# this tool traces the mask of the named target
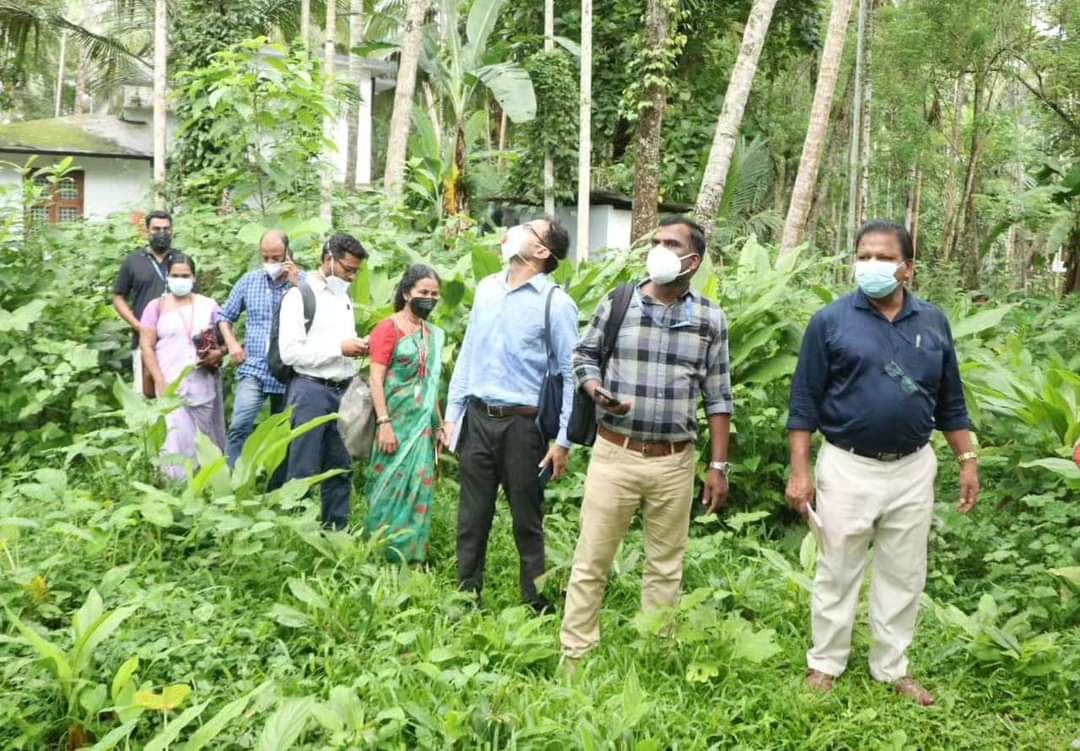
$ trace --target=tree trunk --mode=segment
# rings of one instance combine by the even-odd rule
[[[545,155],[543,169],[543,183],[544,211],[546,215],[553,216],[555,211],[555,175],[553,158],[549,150]],[[544,25],[544,50],[550,53],[554,48],[554,0],[545,0]]]
[[[980,75],[974,75],[973,80],[972,117],[970,151],[965,176],[962,197],[958,214],[962,211],[965,240],[970,241],[975,228],[975,213],[974,196],[978,161],[985,141],[980,132],[981,99],[984,86],[984,81]],[[976,237],[973,243],[968,242],[969,248],[973,246],[974,260],[969,256],[961,260],[965,267],[965,277],[968,284],[973,286],[978,264],[978,245]],[[947,261],[958,242],[959,232],[954,230],[951,244],[945,248]]]
[[[591,165],[591,98],[592,76],[592,0],[581,0],[581,32],[579,120],[579,146],[576,255],[576,260],[579,264],[588,260],[589,252]]]
[[[60,38],[60,43],[58,64],[55,91],[55,112],[54,117],[60,117],[62,109],[63,90],[66,62],[67,40],[67,32],[62,32]]]
[[[404,185],[405,170],[410,121],[416,82],[416,74],[420,52],[422,26],[427,6],[426,0],[410,0],[407,8],[402,48],[399,64],[393,109],[391,119],[384,177],[384,189],[388,197],[394,201],[400,200]]]
[[[829,114],[843,52],[845,35],[851,8],[851,0],[833,0],[832,9],[805,140],[795,183],[781,241],[781,256],[792,253],[801,243],[814,192],[829,120]]]
[[[336,3],[332,0],[327,0],[326,7],[323,76],[323,88],[328,100],[333,94],[335,78],[336,36]],[[328,224],[332,224],[333,209],[332,204],[333,199],[335,166],[332,159],[324,157],[322,168],[321,191],[321,218]],[[324,138],[329,142],[333,141],[336,122],[332,113],[324,118],[323,128]]]
[[[363,34],[363,0],[352,0],[351,5],[349,25],[349,53],[350,83],[354,89],[353,94],[354,98],[349,105],[345,184],[347,189],[355,192],[357,188],[359,120],[363,93],[361,89],[363,70],[362,58],[351,50],[361,45]]]
[[[864,62],[863,93],[861,120],[862,133],[861,142],[860,164],[862,175],[858,206],[859,210],[858,221],[860,225],[867,220],[868,209],[870,198],[870,165],[872,141],[871,119],[872,115],[872,49],[874,28],[873,23],[873,0],[870,0],[869,11],[866,21]]]
[[[950,145],[953,152],[949,161],[949,167],[946,180],[945,195],[945,210],[943,224],[941,250],[943,260],[948,261],[951,256],[957,216],[957,201],[956,168],[960,155],[960,131],[962,119],[964,84],[964,74],[961,74],[956,81],[954,90],[953,107],[952,140]]]
[[[645,38],[645,49],[657,58],[643,72],[642,93],[635,133],[635,160],[631,226],[631,243],[655,229],[658,219],[659,185],[659,167],[661,147],[663,114],[666,107],[668,90],[667,77],[668,73],[666,47],[669,43],[670,13],[668,0],[647,0]],[[663,66],[655,64],[662,61]]]
[[[300,31],[300,36],[302,45],[305,51],[310,50],[311,24],[311,0],[301,0]]]
[[[721,201],[738,134],[762,49],[777,0],[754,0],[745,28],[741,45],[729,82],[714,134],[714,139],[695,208],[695,215],[704,228],[707,238],[711,236]]]
[[[166,101],[166,87],[168,42],[167,37],[167,0],[155,0],[153,75],[153,179],[154,203],[157,208],[164,208],[164,192],[166,176],[165,168],[167,116]]]
[[[861,123],[862,105],[861,96],[863,81],[863,69],[867,0],[859,0],[855,65],[853,110],[848,164],[848,207],[846,231],[847,248],[854,249],[859,214],[858,209],[858,180],[862,130]]]
[[[1066,272],[1063,287],[1063,294],[1072,294],[1080,292],[1080,227],[1074,226],[1068,236],[1064,253],[1066,257]]]
[[[909,229],[912,240],[913,252],[917,256],[919,245],[919,234],[923,175],[921,169],[917,169],[917,173],[915,189],[914,204],[911,224]]]
[[[92,100],[88,91],[88,83],[90,67],[89,51],[87,45],[79,45],[78,62],[73,114],[87,114],[92,112]],[[84,12],[82,22],[83,27],[92,32],[97,32],[97,22],[95,0],[88,0],[84,4]]]

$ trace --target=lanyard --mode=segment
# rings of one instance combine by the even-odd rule
[[[157,262],[148,252],[144,251],[144,255],[154,270],[159,279],[164,283],[167,284],[166,276]]]

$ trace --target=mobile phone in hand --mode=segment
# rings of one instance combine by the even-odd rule
[[[609,406],[617,406],[621,403],[613,394],[602,387],[596,387],[594,393]]]
[[[552,466],[550,463],[541,468],[538,479],[541,488],[545,488],[551,478]]]

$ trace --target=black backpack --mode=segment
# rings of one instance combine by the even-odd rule
[[[268,368],[275,379],[284,384],[289,382],[295,375],[294,369],[281,360],[279,345],[279,335],[281,302],[279,302],[273,313],[267,359]],[[298,286],[302,300],[305,332],[310,331],[316,307],[316,300],[314,291],[302,280]]]
[[[622,284],[609,296],[612,302],[605,326],[599,364],[601,372],[601,380],[605,376],[608,363],[614,351],[616,340],[632,298],[635,284]],[[591,446],[595,443],[597,431],[597,413],[598,407],[594,401],[585,394],[583,390],[579,389],[574,394],[573,406],[567,430],[567,438],[575,444]]]

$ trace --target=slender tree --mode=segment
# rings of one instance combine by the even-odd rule
[[[716,127],[708,161],[695,208],[695,214],[710,237],[715,224],[716,214],[722,200],[727,176],[731,163],[739,130],[761,53],[777,0],[754,0],[744,31],[742,42],[730,79]]]
[[[154,31],[153,96],[153,181],[155,206],[164,207],[166,143],[167,115],[166,102],[166,86],[168,45],[167,34],[167,0],[155,0]]]
[[[861,154],[860,142],[862,137],[861,117],[862,111],[862,101],[861,94],[862,88],[867,0],[859,0],[858,12],[854,86],[854,96],[852,114],[852,121],[848,167],[848,208],[846,228],[846,248],[854,248],[857,226],[859,222],[859,199],[858,188],[859,162]]]
[[[663,116],[667,103],[669,85],[668,76],[671,65],[671,8],[668,0],[647,0],[644,46],[645,62],[642,72],[642,94],[635,131],[635,157],[631,228],[631,242],[635,241],[653,230],[658,220],[659,170]]]
[[[393,201],[399,199],[403,190],[407,147],[415,88],[417,67],[420,55],[422,26],[427,9],[427,0],[410,0],[407,7],[401,54],[399,62],[394,103],[391,118],[384,176],[384,190]]]
[[[548,216],[553,215],[555,210],[555,183],[554,162],[549,149],[544,155],[543,178],[544,211]],[[544,25],[544,50],[549,53],[554,47],[554,0],[545,0]]]
[[[323,79],[324,93],[328,99],[332,96],[335,78],[336,36],[336,4],[334,0],[328,0],[326,4]],[[332,203],[334,184],[334,165],[332,159],[325,158],[322,167],[321,192],[321,217],[328,224],[332,222]],[[323,129],[325,140],[332,142],[336,123],[333,116],[328,114],[324,119]]]
[[[833,0],[832,9],[806,135],[799,167],[781,240],[781,255],[791,254],[802,241],[813,196],[829,121],[829,113],[838,75],[851,8],[851,0]]]
[[[60,38],[60,43],[55,90],[55,104],[54,108],[55,112],[54,117],[60,117],[62,111],[63,91],[66,64],[67,40],[68,36],[67,32],[62,32]]]
[[[869,209],[870,193],[870,165],[872,142],[872,131],[871,127],[873,90],[872,69],[872,54],[874,31],[874,0],[867,0],[867,14],[865,22],[865,33],[862,90],[860,155],[859,159],[861,172],[861,187],[858,198],[858,220],[860,224],[866,220]]]
[[[350,102],[348,112],[345,185],[348,189],[353,191],[357,189],[359,119],[363,94],[361,87],[363,68],[363,58],[354,51],[361,43],[363,38],[363,0],[352,0],[351,5],[349,24],[350,39],[349,44],[349,76],[354,95]]]
[[[301,0],[300,23],[300,36],[303,47],[306,51],[310,49],[311,27],[311,0]]]
[[[581,0],[581,32],[579,116],[579,163],[577,213],[577,237],[576,260],[580,263],[588,260],[589,249],[591,167],[592,28],[592,0]]]

